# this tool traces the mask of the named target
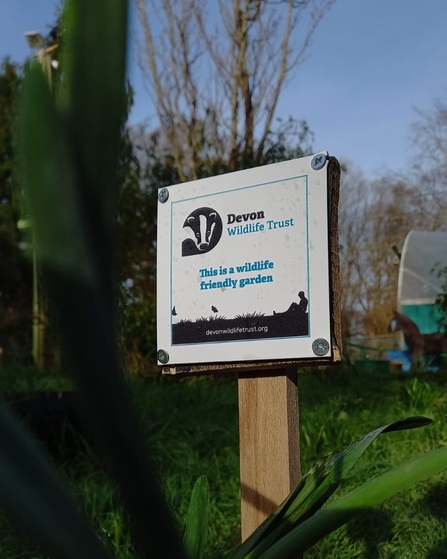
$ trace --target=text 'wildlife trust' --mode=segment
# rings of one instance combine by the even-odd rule
[[[274,263],[269,260],[262,260],[253,262],[247,262],[242,265],[227,267],[219,266],[219,268],[204,268],[199,270],[200,278],[213,278],[200,281],[200,290],[224,289],[229,288],[244,288],[245,286],[266,283],[270,283],[274,281],[273,275],[259,273],[265,270],[270,270],[274,268]],[[231,276],[235,274],[245,274],[251,272],[258,272],[256,275],[235,279]],[[220,276],[228,276],[221,280]],[[219,277],[219,280],[214,278]]]

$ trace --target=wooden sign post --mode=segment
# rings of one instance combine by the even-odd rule
[[[246,539],[267,516],[282,502],[298,483],[300,474],[297,367],[341,361],[338,241],[338,202],[340,167],[336,159],[321,153],[313,156],[160,189],[158,218],[157,297],[158,360],[165,374],[193,375],[222,371],[238,372],[240,443],[242,539]]]
[[[242,540],[244,541],[277,507],[298,484],[300,477],[298,400],[297,375],[296,369],[272,371],[269,375],[260,375],[252,376],[244,374],[239,375],[238,385],[239,399],[241,506]]]

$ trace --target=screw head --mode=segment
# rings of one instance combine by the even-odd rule
[[[323,168],[326,162],[327,158],[328,157],[324,154],[317,154],[312,158],[311,162],[311,166],[313,170],[319,170]]]
[[[158,197],[158,198],[161,203],[165,203],[168,200],[169,196],[169,192],[167,188],[162,188],[159,190]]]
[[[327,354],[330,348],[329,343],[326,339],[320,338],[318,338],[313,341],[312,345],[312,349],[316,356],[323,356]]]
[[[159,362],[163,364],[167,364],[169,360],[169,355],[165,350],[161,349],[157,351],[157,358]]]

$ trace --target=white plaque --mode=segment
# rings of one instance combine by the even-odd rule
[[[298,359],[314,359],[331,353],[331,338],[328,230],[328,186],[326,154],[322,154],[323,166],[315,171],[315,159],[308,157],[167,187],[159,191],[158,213],[157,304],[158,356],[160,364],[168,365]]]

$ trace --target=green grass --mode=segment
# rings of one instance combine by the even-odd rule
[[[26,392],[41,391],[57,391],[72,390],[72,381],[68,376],[59,374],[51,373],[41,370],[32,365],[24,365],[19,361],[15,361],[2,365],[0,363],[0,393]]]
[[[447,378],[446,374],[433,374],[414,377],[363,377],[343,375],[327,378],[315,375],[301,378],[301,450],[303,472],[319,457],[334,448],[341,448],[357,437],[377,426],[410,415],[425,415],[435,420],[433,424],[421,430],[393,433],[377,441],[355,469],[352,476],[342,489],[347,491],[371,477],[380,474],[394,466],[422,453],[447,443],[447,427],[445,415],[447,396],[445,384]],[[366,559],[385,558],[422,558],[433,559],[447,557],[447,476],[439,478],[418,486],[407,494],[400,495],[391,500],[373,516],[362,517],[342,528],[324,540],[305,555],[306,559],[327,558],[348,558],[361,557]]]
[[[234,379],[215,380],[204,377],[181,381],[169,378],[153,380],[131,377],[129,381],[148,442],[157,465],[170,503],[180,524],[186,514],[193,484],[199,475],[206,474],[209,478],[212,502],[210,536],[206,557],[225,557],[238,542],[240,526],[239,491],[237,384]],[[434,419],[433,425],[414,431],[404,431],[388,434],[377,440],[342,487],[342,492],[415,456],[447,443],[447,427],[445,415],[447,400],[447,373],[403,377],[363,376],[346,372],[319,371],[300,375],[301,462],[304,473],[318,459],[332,451],[338,450],[376,427],[410,415],[426,415]],[[305,559],[352,558],[435,559],[447,556],[447,476],[442,476],[393,499],[375,513],[349,523],[306,553]],[[102,471],[87,442],[81,439],[76,455],[60,453],[58,465],[62,476],[66,477],[78,501],[92,519],[100,535],[122,559],[133,557],[123,517],[114,491]],[[31,389],[60,389],[61,378],[17,367],[2,376],[1,388],[5,392],[8,377],[23,391],[28,377]],[[13,559],[45,556],[26,546],[13,533],[6,519],[0,518],[0,556]]]

